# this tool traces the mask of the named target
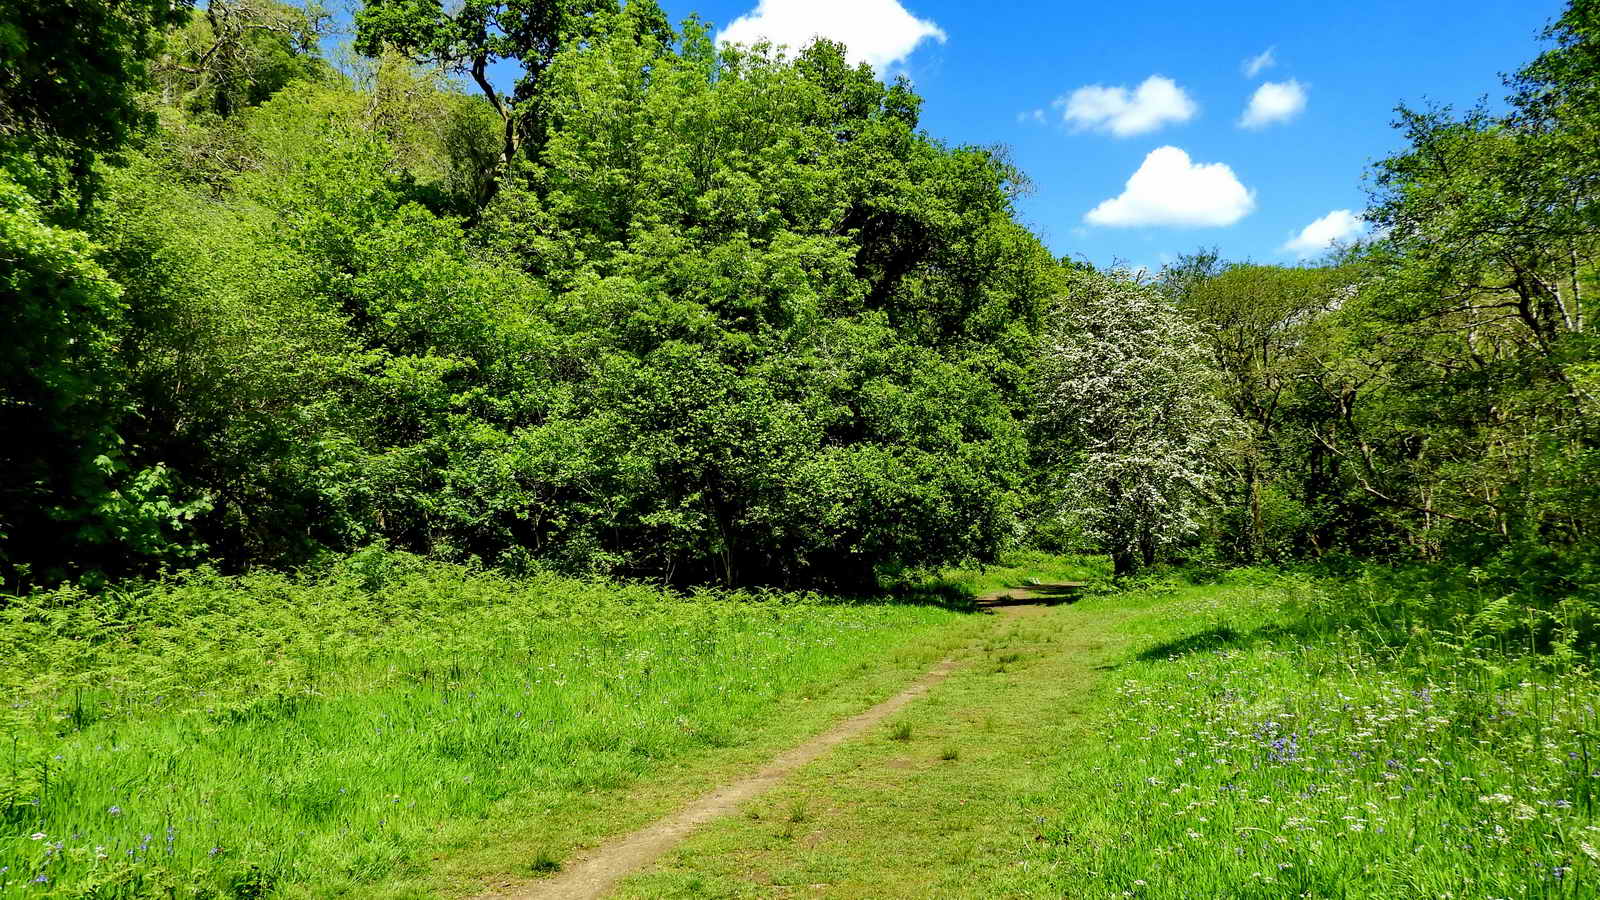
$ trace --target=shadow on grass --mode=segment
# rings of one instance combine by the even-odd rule
[[[1043,605],[1041,606],[1054,606],[1076,602],[1081,596],[1084,585],[1080,583],[1063,583],[1059,584],[1038,584],[985,597],[978,600],[975,606],[979,609],[989,609],[1001,607]]]
[[[1247,633],[1241,632],[1229,625],[1220,625],[1195,634],[1154,645],[1136,655],[1136,659],[1143,662],[1164,661],[1194,653],[1209,652],[1226,649],[1244,649],[1259,643],[1272,643],[1284,638],[1305,637],[1305,628],[1273,624],[1259,628]]]
[[[880,600],[899,604],[932,606],[958,612],[972,612],[978,610],[978,600],[967,587],[958,584],[946,583],[936,583],[904,587],[892,592]]]
[[[1145,662],[1166,660],[1173,657],[1228,648],[1240,647],[1253,642],[1249,637],[1229,626],[1223,625],[1174,640],[1166,641],[1148,648],[1137,655],[1137,659]]]
[[[1043,584],[1022,584],[982,597],[976,596],[970,587],[957,583],[938,583],[904,587],[876,597],[858,599],[853,602],[882,603],[932,606],[953,611],[970,613],[998,607],[1028,605],[1052,606],[1074,602],[1080,597],[1084,585],[1077,583]]]

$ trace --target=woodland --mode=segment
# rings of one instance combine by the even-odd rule
[[[827,40],[798,50],[715,46],[704,22],[671,25],[653,2],[471,0],[451,16],[430,3],[368,2],[335,54],[326,12],[258,0],[73,5],[20,0],[0,19],[0,154],[7,351],[0,363],[0,562],[13,589],[147,577],[202,565],[228,572],[311,567],[370,546],[512,571],[549,570],[687,585],[817,585],[862,591],[906,572],[986,559],[1017,545],[1104,550],[1122,575],[1169,560],[1284,561],[1333,557],[1472,565],[1582,594],[1591,583],[1600,489],[1596,446],[1600,367],[1591,328],[1600,176],[1600,4],[1576,0],[1495,108],[1398,110],[1403,151],[1375,166],[1370,217],[1380,237],[1299,268],[1226,261],[1203,249],[1152,275],[1053,257],[1015,214],[1028,182],[999,147],[949,146],[918,128],[920,99],[904,79],[887,85]],[[507,59],[523,72],[509,92],[485,75]]]

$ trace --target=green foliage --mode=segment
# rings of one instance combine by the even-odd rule
[[[315,52],[324,15],[317,6],[294,7],[271,0],[208,0],[203,10],[193,12],[187,25],[167,31],[153,67],[157,87],[165,103],[199,114],[226,116],[267,101],[272,95],[297,80],[317,80],[327,76],[326,69]]]
[[[696,61],[662,57],[650,46],[626,38],[558,58],[545,75],[554,123],[542,166],[505,187],[485,217],[486,241],[522,258],[537,275],[572,288],[563,325],[581,345],[608,347],[579,398],[607,445],[624,448],[626,467],[603,480],[616,527],[683,559],[664,558],[652,568],[767,580],[825,571],[844,584],[871,584],[873,568],[987,555],[1003,542],[1023,457],[1018,415],[1029,332],[1051,277],[1039,246],[1011,222],[1004,187],[1011,173],[988,153],[944,150],[912,135],[899,93],[845,63],[841,47],[819,43],[793,64],[765,56],[733,56],[714,81]],[[680,436],[668,446],[648,439],[668,422]]]
[[[6,241],[15,306],[3,409],[20,433],[0,500],[0,547],[11,578],[150,571],[207,557],[230,569],[309,562],[375,542],[438,558],[697,583],[825,583],[856,591],[940,565],[990,562],[1022,538],[1063,549],[1094,541],[1116,550],[1119,571],[1169,557],[1278,561],[1343,552],[1433,561],[1519,558],[1584,585],[1600,501],[1594,407],[1600,380],[1592,329],[1596,109],[1593,4],[1577,1],[1550,30],[1551,47],[1513,78],[1510,113],[1402,112],[1409,150],[1378,166],[1374,216],[1385,237],[1312,268],[1228,265],[1201,253],[1140,288],[1056,260],[1015,220],[1014,199],[1027,183],[999,150],[945,146],[917,129],[921,101],[903,80],[887,85],[827,40],[797,52],[719,48],[695,18],[674,32],[653,3],[371,3],[357,14],[357,49],[371,58],[341,75],[320,59],[321,7],[229,0],[193,9],[95,9],[66,41],[85,43],[78,84],[43,85],[35,56],[55,51],[21,7],[0,39],[27,52],[5,83]],[[486,79],[491,64],[520,64],[518,87],[502,95]],[[160,120],[134,152],[138,106]],[[106,115],[57,122],[68,100]],[[1143,362],[1108,374],[1096,352]],[[450,75],[479,82],[472,97]]]
[[[673,41],[673,32],[654,0],[634,0],[624,8],[615,0],[470,0],[447,9],[437,0],[371,0],[356,12],[355,50],[373,58],[394,50],[420,64],[435,65],[453,74],[470,76],[501,122],[502,140],[497,161],[509,167],[528,155],[537,157],[550,130],[542,77],[564,47],[584,45],[620,31],[637,40],[661,48]],[[491,67],[508,61],[520,67],[520,75],[510,94],[501,93],[487,76]],[[479,199],[487,201],[495,185],[492,179]]]
[[[1593,576],[1581,570],[1574,572],[1570,560],[1548,551],[1540,557],[1528,554],[1525,547],[1513,547],[1476,565],[1435,565],[1386,568],[1362,567],[1343,572],[1343,585],[1307,611],[1311,620],[1323,629],[1349,625],[1394,648],[1434,642],[1461,647],[1465,652],[1525,652],[1530,655],[1547,654],[1567,662],[1592,656],[1600,645],[1600,593],[1595,590]]]
[[[1600,178],[1592,148],[1600,123],[1595,84],[1596,5],[1575,1],[1547,34],[1555,45],[1513,77],[1509,112],[1401,109],[1398,124],[1409,148],[1375,166],[1372,219],[1382,237],[1307,268],[1226,265],[1204,251],[1163,272],[1163,287],[1199,328],[1219,372],[1221,396],[1251,428],[1251,439],[1228,465],[1209,535],[1227,558],[1245,561],[1350,553],[1396,559],[1480,563],[1508,557],[1567,573],[1559,597],[1588,582],[1596,521],[1597,404],[1593,298],[1597,275],[1596,191]]]
[[[126,413],[126,374],[119,361],[119,339],[127,314],[122,289],[93,258],[97,249],[82,232],[48,225],[36,200],[0,172],[0,290],[9,300],[0,311],[0,328],[8,335],[9,349],[0,360],[0,428],[7,436],[0,463],[9,473],[0,489],[0,564],[37,566],[44,577],[54,577],[69,558],[93,569],[110,557],[129,551],[155,559],[182,560],[198,549],[188,539],[188,522],[207,506],[204,497],[187,496],[163,465],[137,466],[126,455],[120,426]]]
[[[1356,550],[1363,520],[1347,508],[1351,487],[1340,478],[1341,461],[1324,443],[1340,419],[1327,400],[1347,393],[1340,380],[1347,348],[1338,342],[1338,311],[1353,291],[1353,272],[1339,266],[1291,268],[1242,264],[1226,265],[1202,251],[1163,272],[1163,287],[1193,324],[1218,373],[1218,393],[1249,433],[1238,452],[1222,459],[1225,477],[1218,482],[1218,510],[1214,528],[1217,543],[1229,558],[1246,561],[1291,559],[1337,545]]]
[[[0,11],[0,56],[7,61],[0,73],[0,165],[50,207],[64,200],[86,203],[94,155],[121,151],[149,116],[136,100],[148,77],[147,65],[159,29],[178,23],[187,15],[189,3],[164,0],[67,4],[51,0],[15,0]],[[62,211],[76,209],[76,203],[66,202]]]
[[[1374,411],[1409,432],[1426,418],[1429,441],[1420,448],[1400,434],[1374,434],[1370,484],[1397,507],[1423,513],[1421,544],[1476,545],[1478,553],[1521,542],[1570,551],[1586,543],[1599,510],[1590,491],[1572,488],[1592,482],[1597,400],[1587,379],[1597,346],[1590,331],[1600,246],[1594,210],[1600,172],[1591,150],[1597,122],[1593,81],[1594,6],[1577,1],[1550,33],[1559,43],[1513,80],[1512,112],[1498,116],[1477,108],[1458,118],[1448,110],[1401,111],[1401,125],[1412,147],[1378,166],[1374,220],[1389,232],[1372,254],[1366,312],[1375,333],[1357,345],[1376,346],[1382,368],[1371,392]]]
[[[232,3],[211,8],[168,36],[156,139],[105,176],[108,190],[87,225],[99,247],[91,252],[120,288],[119,318],[107,325],[107,367],[125,398],[108,422],[121,453],[101,453],[125,474],[127,504],[99,507],[109,529],[133,507],[161,525],[148,540],[117,537],[123,572],[186,559],[200,544],[224,567],[300,563],[376,541],[440,558],[642,576],[673,582],[820,583],[872,591],[880,575],[993,556],[1014,540],[1028,454],[1024,428],[1034,332],[1060,274],[1040,244],[1014,221],[1011,203],[1020,175],[992,151],[946,148],[915,132],[917,100],[904,83],[887,86],[825,42],[790,60],[768,53],[718,55],[693,21],[681,37],[660,30],[646,5],[584,18],[587,38],[520,48],[539,57],[540,152],[497,157],[493,105],[389,53],[353,85],[330,75],[314,56],[315,11]],[[61,545],[49,562],[108,566]],[[368,25],[400,13],[374,5]],[[37,548],[15,560],[43,564]]]
[[[329,896],[371,885],[506,817],[508,799],[546,819],[553,810],[593,810],[594,794],[658,776],[693,755],[750,742],[784,710],[855,676],[861,659],[890,652],[953,622],[955,614],[927,607],[836,604],[811,595],[747,593],[681,595],[544,576],[516,580],[368,547],[320,575],[260,574],[229,579],[204,569],[150,584],[91,594],[73,586],[0,599],[0,687],[8,739],[0,752],[0,822],[15,839],[0,846],[0,891],[17,891],[42,874],[60,895],[124,897]]]

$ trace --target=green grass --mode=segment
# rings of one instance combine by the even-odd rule
[[[893,587],[894,593],[913,599],[939,600],[956,607],[977,598],[1005,591],[1024,591],[1030,587],[1068,583],[1097,583],[1110,577],[1109,561],[1101,557],[1086,555],[1056,555],[1032,550],[1019,550],[1006,554],[995,563],[987,566],[950,570],[910,580]]]
[[[968,617],[934,605],[843,604],[777,593],[674,596],[653,590],[542,577],[517,580],[373,554],[322,578],[192,576],[129,594],[14,597],[0,613],[6,743],[0,749],[0,896],[430,897],[472,894],[499,880],[557,872],[578,848],[637,827],[890,693],[940,657],[957,656],[957,672],[883,726],[819,759],[736,816],[708,825],[653,869],[626,882],[624,896],[1277,897],[1600,897],[1600,689],[1578,644],[1485,593],[1405,595],[1399,587],[1247,570],[1201,585],[1170,576],[1044,608]],[[1102,580],[1097,562],[1020,555],[1004,566],[944,579],[967,596],[1035,581]]]
[[[540,577],[517,581],[393,556],[354,560],[329,578],[191,576],[148,589],[93,597],[68,592],[11,599],[0,611],[5,739],[0,748],[0,894],[7,896],[418,896],[472,892],[487,875],[551,872],[578,845],[648,821],[683,795],[884,695],[937,657],[967,624],[956,613],[928,606],[835,604],[815,597],[772,594],[673,596],[653,590]]]
[[[907,896],[968,897],[1600,897],[1600,749],[1594,741],[1600,692],[1591,672],[1573,660],[1521,654],[1492,632],[1376,629],[1357,613],[1340,585],[1298,576],[1243,571],[1211,585],[1158,578],[1135,590],[1107,592],[1019,619],[968,655],[965,667],[902,715],[917,739],[898,743],[889,732],[841,748],[758,802],[770,808],[803,801],[817,812],[804,830],[785,834],[761,814],[715,823],[624,889],[630,897]]]
[[[1314,606],[1330,603],[1323,586],[1311,581],[1248,573],[1222,585],[1173,588],[1167,614],[1188,622],[1179,638],[1145,647],[1117,669],[1101,723],[1099,759],[1073,753],[1064,760],[1037,806],[1051,810],[1040,829],[1050,837],[1025,856],[1033,876],[1008,882],[1030,892],[1098,888],[1086,896],[1594,897],[1600,894],[1600,822],[1595,809],[1600,776],[1600,748],[1595,742],[1600,690],[1588,669],[1541,657],[1497,652],[1491,635],[1420,630],[1403,637],[1354,629],[1297,629]]]

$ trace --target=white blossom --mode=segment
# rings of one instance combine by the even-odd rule
[[[1238,434],[1238,423],[1216,397],[1212,371],[1198,332],[1156,289],[1120,274],[1079,273],[1045,333],[1040,391],[1042,426],[1058,440],[1063,477],[1059,486],[1064,514],[1120,560],[1119,572],[1141,554],[1148,559],[1197,531],[1201,504],[1216,477],[1218,461]]]

